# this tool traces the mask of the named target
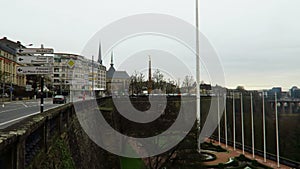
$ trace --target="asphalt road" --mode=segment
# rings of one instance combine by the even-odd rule
[[[5,102],[3,108],[3,103],[0,104],[0,129],[3,129],[27,117],[40,113],[40,100],[28,100],[26,101],[21,101]],[[57,107],[63,105],[61,104],[54,104],[52,103],[52,99],[45,99],[44,104],[44,111]]]

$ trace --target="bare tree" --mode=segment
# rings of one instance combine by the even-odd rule
[[[130,87],[132,94],[137,93],[135,94],[141,93],[142,89],[145,84],[144,85],[145,81],[144,82],[145,75],[143,73],[136,71],[131,75],[130,80],[131,82]]]
[[[153,76],[154,81],[157,83],[162,82],[160,81],[164,81],[164,76],[159,70],[158,68],[154,73]]]
[[[194,83],[194,81],[193,76],[189,76],[187,74],[183,80],[183,82],[182,86],[186,88],[188,93],[190,93],[190,89],[191,89]]]
[[[154,89],[159,89],[164,90],[165,88],[166,82],[164,78],[164,76],[159,70],[158,68],[154,73],[153,75],[154,83]]]

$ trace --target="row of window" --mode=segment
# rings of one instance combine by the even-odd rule
[[[13,60],[14,58],[14,56],[4,51],[0,50],[0,56],[4,57],[8,59]]]

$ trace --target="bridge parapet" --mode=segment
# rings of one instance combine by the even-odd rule
[[[22,121],[5,129],[0,132],[0,168],[11,169],[22,169],[30,167],[35,161],[34,159],[42,152],[46,152],[54,139],[67,129],[69,125],[69,120],[74,114],[74,109],[72,104],[66,104],[66,105],[53,109],[44,112],[44,113],[33,116]]]

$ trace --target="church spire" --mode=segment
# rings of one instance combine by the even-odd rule
[[[152,74],[151,70],[152,72],[151,63],[151,57],[149,54],[149,72],[147,73],[149,73],[148,77],[149,75],[148,79],[149,77],[148,82],[148,94],[151,94],[152,90]]]
[[[98,59],[98,64],[99,62],[102,66],[102,58],[101,45],[101,40],[99,43]]]
[[[151,66],[151,56],[149,54],[149,70],[148,74],[149,72],[148,79],[149,77],[149,81],[150,83],[152,76],[152,74],[151,69],[152,71]]]
[[[113,67],[114,63],[113,65],[113,50],[111,53],[111,65],[110,63],[111,67]]]

